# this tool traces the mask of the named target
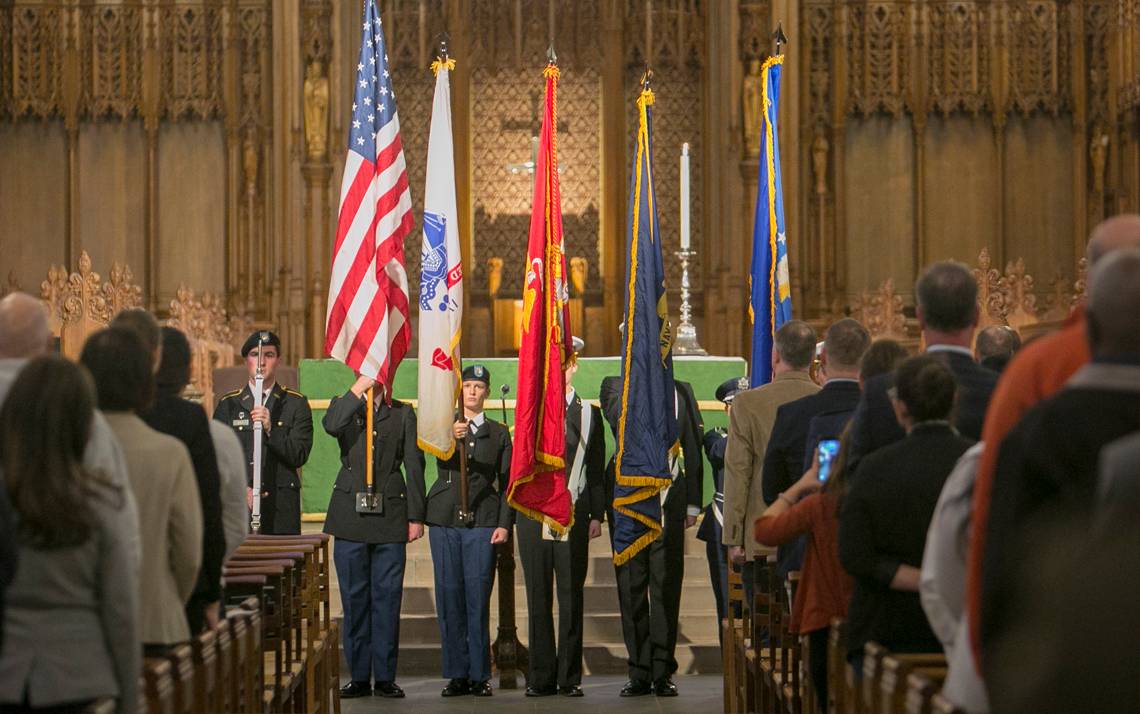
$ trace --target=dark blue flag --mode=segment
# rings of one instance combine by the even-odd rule
[[[792,317],[792,310],[777,126],[780,79],[783,54],[766,60],[762,68],[764,113],[762,117],[758,191],[755,216],[750,281],[750,300],[749,313],[752,326],[752,341],[750,383],[753,388],[771,382],[771,358],[775,332]]]
[[[615,564],[622,565],[655,539],[661,531],[661,492],[672,484],[671,458],[679,451],[672,355],[673,336],[668,315],[661,241],[658,226],[652,172],[652,137],[651,108],[654,94],[646,87],[637,101],[639,116],[636,157],[631,174],[630,216],[627,249],[627,282],[622,371],[621,413],[616,433],[617,446],[612,540]]]

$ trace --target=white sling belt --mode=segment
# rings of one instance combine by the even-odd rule
[[[588,445],[587,441],[591,431],[593,411],[588,404],[583,404],[581,413],[580,436],[571,469],[567,485],[571,498],[572,509],[585,487],[586,482],[585,469],[586,465],[585,458]],[[542,530],[544,540],[566,542],[569,537],[569,530],[560,535],[547,525]]]

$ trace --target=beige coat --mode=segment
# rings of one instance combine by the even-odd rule
[[[126,459],[130,483],[138,506],[142,552],[140,607],[140,638],[144,644],[169,644],[191,638],[183,607],[194,590],[201,562],[202,514],[194,470],[186,447],[175,438],[153,430],[133,413],[105,412],[106,417],[121,445]]]
[[[816,392],[820,389],[805,372],[786,372],[779,375],[769,384],[737,394],[733,400],[725,455],[723,544],[727,546],[744,546],[747,559],[759,554],[773,552],[757,544],[752,536],[754,523],[763,513],[766,507],[763,500],[761,474],[765,452],[779,406]]]

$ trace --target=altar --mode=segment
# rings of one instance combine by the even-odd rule
[[[313,410],[314,430],[313,447],[302,474],[302,508],[307,520],[322,520],[339,467],[339,451],[336,441],[324,431],[321,423],[331,398],[346,393],[354,378],[352,372],[338,360],[301,360],[299,371],[300,391],[308,397]],[[746,369],[745,361],[738,357],[674,357],[675,378],[692,383],[706,429],[728,426],[723,404],[714,399],[715,388],[729,378],[744,376]],[[491,371],[491,389],[485,408],[488,417],[502,421],[513,427],[518,358],[465,359],[466,364],[481,363]],[[620,357],[595,358],[580,358],[574,385],[580,396],[595,403],[604,377],[621,373]],[[400,365],[394,383],[394,397],[415,406],[418,380],[417,361],[409,358]],[[436,479],[436,460],[428,455],[425,474],[426,484],[429,489]],[[705,501],[711,500],[712,488],[711,471],[706,460]],[[605,428],[607,458],[614,453],[615,448],[610,428]],[[501,395],[502,384],[510,387],[504,399]]]

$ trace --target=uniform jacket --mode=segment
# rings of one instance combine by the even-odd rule
[[[306,396],[275,383],[269,391],[265,403],[269,411],[272,426],[262,440],[262,532],[270,534],[300,534],[300,477],[298,471],[306,462],[313,443],[312,414]],[[251,389],[248,384],[241,389],[226,394],[218,401],[213,418],[231,427],[237,434],[244,450],[247,467],[247,485],[252,486],[252,471],[254,431],[249,411],[254,407]]]
[[[0,704],[21,704],[27,696],[30,705],[36,708],[103,697],[118,698],[117,712],[134,714],[138,709],[137,695],[142,652],[139,643],[140,574],[135,553],[139,546],[139,523],[126,508],[130,486],[109,488],[100,485],[90,502],[94,517],[91,537],[80,546],[46,550],[21,545],[20,568],[7,595],[7,641],[0,664]],[[153,434],[181,452],[191,506],[197,508],[193,479],[184,447],[168,437]],[[148,610],[159,609],[162,603],[146,599],[160,597],[154,583],[142,582],[142,606]],[[170,603],[170,616],[182,619],[182,631],[186,629],[182,602]],[[195,570],[190,570],[182,582],[187,596],[194,582]],[[165,534],[149,533],[151,543],[166,543]],[[197,533],[185,543],[198,549]],[[165,485],[164,474],[155,474],[155,481]],[[139,429],[152,431],[132,416]]]
[[[664,505],[664,518],[671,520],[684,520],[690,509],[699,514],[702,505],[703,487],[703,457],[701,447],[703,432],[703,425],[692,386],[686,382],[675,379],[678,435],[682,452],[683,469],[669,490]],[[611,376],[603,379],[599,396],[603,412],[616,437],[621,408],[621,376]],[[606,496],[607,508],[612,506],[615,476],[616,454],[610,458],[606,471]]]
[[[500,527],[510,529],[514,523],[514,511],[506,501],[512,454],[511,438],[507,427],[491,419],[484,413],[484,423],[464,440],[467,458],[468,508],[474,515],[474,527]],[[459,458],[456,452],[449,460],[438,462],[438,477],[427,496],[426,523],[435,526],[458,526],[455,515],[459,500]]]
[[[576,392],[567,407],[566,418],[566,449],[567,479],[581,439],[582,409],[591,409],[591,420],[590,433],[586,435],[585,470],[586,484],[575,505],[575,522],[593,520],[604,521],[606,509],[605,474],[606,462],[603,417],[600,408],[583,401]]]
[[[123,449],[127,464],[131,488],[137,501],[142,552],[142,565],[140,573],[140,640],[147,644],[171,644],[189,639],[190,635],[184,607],[196,587],[202,555],[203,520],[192,463],[185,446],[176,439],[152,429],[131,412],[107,412],[106,417]]]
[[[748,560],[760,552],[771,552],[755,543],[752,534],[753,525],[765,510],[761,476],[764,456],[779,406],[820,390],[805,372],[787,372],[777,375],[769,384],[739,393],[735,396],[729,423],[729,433],[725,457],[724,491],[725,497],[725,517],[722,543],[727,546],[743,546]]]
[[[374,418],[373,481],[376,492],[383,495],[383,514],[358,514],[355,509],[355,494],[366,488],[365,451],[366,400],[349,392],[332,400],[323,420],[324,429],[337,440],[340,448],[341,464],[327,510],[324,532],[339,538],[364,543],[407,543],[409,521],[423,522],[425,514],[424,455],[417,445],[415,413],[409,405],[393,400],[390,405],[379,401]]]
[[[723,488],[724,468],[724,459],[728,438],[726,430],[719,428],[706,431],[704,438],[704,449],[713,472],[714,485],[715,491],[713,499],[705,509],[703,518],[695,537],[703,541],[720,544],[723,530],[721,523],[723,518],[724,496]]]

